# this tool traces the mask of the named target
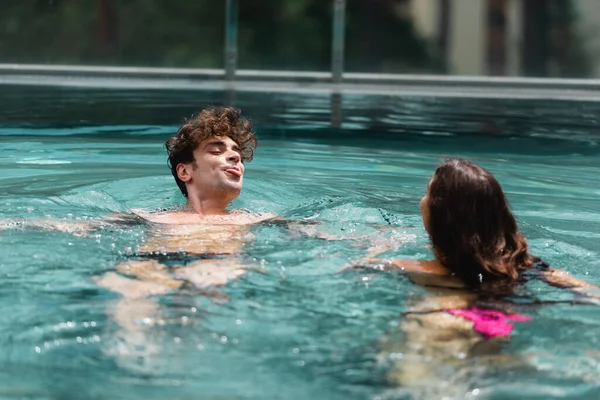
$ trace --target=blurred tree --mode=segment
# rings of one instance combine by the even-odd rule
[[[90,0],[86,1],[44,0],[3,0],[0,16],[0,62],[41,63],[103,64],[189,67],[193,66],[218,67],[222,65],[223,52],[224,6],[221,2],[206,0],[184,1],[154,0]]]
[[[113,52],[118,40],[118,23],[113,0],[98,0],[99,28],[99,40],[103,54],[109,54]]]
[[[451,0],[438,0],[439,6],[438,5],[437,32],[437,52],[443,67],[443,71],[448,71],[450,64],[450,49],[451,37],[452,5]]]
[[[223,66],[224,21],[225,5],[223,1],[205,0],[183,1],[159,0],[97,0],[77,1],[55,0],[3,0],[0,15],[0,62],[32,63],[128,65],[217,68]],[[332,5],[330,0],[239,0],[239,64],[241,68],[317,70],[329,70],[330,62]],[[400,72],[406,70],[426,70],[435,64],[427,43],[418,37],[409,18],[402,13],[402,7],[408,0],[348,0],[346,56],[348,68],[357,71],[373,71]]]
[[[283,1],[261,0],[239,0],[239,53],[239,68],[260,69],[319,70],[329,70],[331,42],[332,6],[331,1],[315,0],[287,0]]]
[[[372,72],[400,73],[405,72],[442,72],[444,60],[436,54],[436,43],[429,43],[417,33],[410,14],[410,0],[348,0],[347,9],[346,52],[346,70],[357,72],[367,71]]]
[[[551,33],[550,44],[550,49],[554,70],[549,72],[553,75],[564,77],[586,77],[592,75],[592,62],[591,55],[588,48],[586,38],[582,36],[577,28],[577,21],[579,20],[574,3],[570,0],[555,0],[553,6],[550,10],[550,17],[553,22],[553,29]]]
[[[507,56],[507,16],[508,0],[487,0],[486,5],[486,25],[487,29],[486,54],[486,61],[487,71],[489,75],[498,76],[502,76],[506,74]]]
[[[578,18],[573,0],[522,0],[523,9],[524,43],[522,57],[522,73],[527,76],[589,77],[592,72],[592,64],[585,39],[578,34],[577,27]]]
[[[549,45],[548,41],[549,35],[549,6],[550,2],[546,0],[528,0],[522,1],[523,12],[524,36],[524,44],[522,50],[522,73],[526,76],[547,76],[547,70],[549,55]]]
[[[223,66],[225,2],[212,0],[79,0],[2,0],[0,16],[0,63],[81,64],[218,68]],[[440,8],[438,27],[440,34],[433,43],[426,40],[416,31],[410,13],[410,3],[421,0],[347,0],[346,37],[346,71],[399,73],[404,72],[445,72],[449,48],[450,19],[453,0],[439,0]],[[239,0],[239,67],[262,69],[329,70],[331,59],[332,0]],[[522,72],[531,76],[590,76],[591,64],[585,41],[575,28],[578,21],[573,0],[520,0],[523,8],[524,34]],[[489,50],[487,58],[500,66],[503,62],[501,35],[492,35],[488,41],[501,44]],[[506,21],[497,18],[500,14],[492,13],[487,16],[501,34],[505,31]],[[506,4],[505,0],[491,3]]]

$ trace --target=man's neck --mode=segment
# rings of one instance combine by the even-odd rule
[[[214,194],[210,195],[210,196],[205,193],[194,193],[194,189],[188,191],[188,195],[187,208],[197,214],[202,215],[224,215],[228,214],[227,207],[232,199],[227,196],[221,196]]]
[[[209,200],[197,198],[193,198],[189,197],[187,204],[187,208],[197,214],[202,215],[224,215],[228,214],[226,208],[229,203],[217,202],[213,200]]]

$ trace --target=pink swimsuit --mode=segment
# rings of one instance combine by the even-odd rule
[[[506,321],[529,321],[531,318],[527,316],[516,314],[506,314],[500,311],[481,309],[473,307],[468,309],[452,309],[447,311],[452,315],[459,316],[474,322],[474,329],[483,334],[488,339],[498,336],[504,336],[509,335],[513,328],[513,324]]]

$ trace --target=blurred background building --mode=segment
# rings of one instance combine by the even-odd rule
[[[600,34],[598,28],[600,21],[600,1],[590,0],[412,0],[411,5],[411,16],[419,32],[437,45],[437,54],[441,57],[447,72],[460,75],[531,76],[568,76],[575,77],[598,76],[600,69],[598,57]]]

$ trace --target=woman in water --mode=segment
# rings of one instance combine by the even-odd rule
[[[566,272],[552,269],[540,259],[530,254],[525,237],[519,232],[515,218],[499,183],[487,170],[469,161],[458,159],[453,159],[440,164],[429,183],[425,196],[421,199],[420,206],[424,227],[429,235],[435,258],[427,261],[405,260],[391,260],[386,265],[397,267],[407,272],[427,276],[421,283],[427,286],[461,287],[483,293],[488,289],[508,288],[513,284],[537,277],[552,285],[567,288],[595,288],[590,284],[570,277]]]
[[[387,354],[404,354],[402,361],[395,363],[388,376],[391,381],[402,386],[425,385],[430,389],[432,381],[445,380],[449,385],[458,375],[457,367],[472,355],[479,354],[498,344],[499,340],[487,340],[508,335],[513,327],[512,321],[528,321],[529,317],[513,313],[505,296],[514,294],[519,285],[536,278],[551,285],[583,293],[595,286],[571,277],[565,272],[552,269],[540,259],[530,254],[526,239],[518,230],[517,224],[499,183],[488,171],[468,161],[452,159],[440,165],[436,170],[420,203],[424,226],[429,235],[434,255],[434,260],[370,260],[369,264],[388,270],[401,270],[415,283],[428,287],[431,292],[429,296],[407,312],[400,327],[404,339],[400,341],[386,340],[383,346]]]

